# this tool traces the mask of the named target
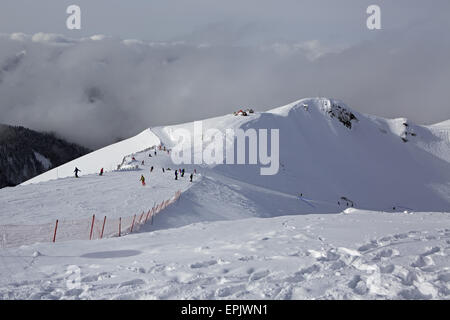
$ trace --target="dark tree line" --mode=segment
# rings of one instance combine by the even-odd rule
[[[71,143],[65,141],[57,137],[52,133],[42,133],[18,126],[10,126],[0,124],[0,188],[17,185],[52,168],[56,167],[88,153],[90,150],[84,147]],[[38,153],[50,161],[52,165],[47,169],[37,158],[35,153]]]

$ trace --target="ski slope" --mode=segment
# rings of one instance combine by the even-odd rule
[[[193,133],[194,122],[148,129],[137,136],[96,151],[28,181],[17,187],[0,189],[0,215],[3,224],[29,225],[52,222],[56,219],[88,219],[93,214],[115,218],[139,213],[168,198],[178,190],[183,192],[179,201],[162,212],[151,225],[144,225],[136,235],[98,241],[72,241],[53,244],[26,244],[19,248],[0,248],[0,294],[5,298],[87,299],[98,298],[207,298],[295,299],[300,298],[374,299],[381,298],[448,298],[450,183],[450,142],[448,121],[428,127],[417,125],[405,119],[385,119],[355,112],[340,101],[323,98],[310,98],[246,117],[230,115],[202,120],[203,129],[280,129],[280,167],[277,175],[261,176],[259,165],[174,165],[170,156],[155,147],[161,144],[169,148],[175,147],[174,131],[181,128],[191,131],[194,145],[206,147],[207,143]],[[81,268],[81,287],[71,290],[66,286],[68,266]],[[349,129],[339,117],[351,113],[355,117]],[[187,174],[175,181],[173,171],[185,167]],[[72,177],[75,166],[82,170],[79,179]],[[140,175],[146,177],[146,187],[140,185]],[[102,166],[106,172],[102,177],[97,174]],[[189,182],[189,174],[195,171],[193,182]]]
[[[62,178],[71,177],[74,175],[74,168],[77,167],[81,170],[81,174],[90,174],[99,173],[101,168],[104,168],[104,170],[111,171],[116,169],[118,164],[122,163],[123,157],[132,153],[146,149],[160,144],[158,137],[154,135],[150,129],[148,129],[133,137],[105,147],[53,169],[46,172],[21,184],[26,185],[36,183]]]
[[[124,167],[129,167],[133,169],[114,171],[107,171],[101,176],[97,173],[81,175],[78,179],[71,177],[63,178],[7,189],[0,193],[1,211],[3,220],[10,224],[22,224],[29,225],[35,223],[45,223],[52,222],[56,219],[88,219],[94,214],[98,217],[106,216],[112,218],[117,218],[146,212],[156,204],[168,199],[178,190],[184,191],[190,187],[188,176],[175,182],[172,171],[162,172],[160,164],[151,173],[149,169],[157,163],[164,163],[170,161],[170,157],[162,153],[158,157],[149,158],[147,154],[154,151],[149,151],[135,156],[135,161],[131,160],[131,156],[125,157]],[[146,186],[142,186],[140,180],[142,174],[146,179]],[[201,180],[201,174],[196,176],[195,181]],[[142,160],[147,162],[142,165]],[[155,159],[152,163],[150,159]]]
[[[160,143],[172,149],[176,143],[172,133],[179,128],[191,131],[194,150],[204,150],[197,144],[208,145],[198,136],[194,136],[192,123],[148,129],[136,136],[96,151],[36,177],[15,188],[0,189],[1,216],[5,224],[12,223],[27,224],[51,222],[57,219],[74,219],[90,217],[94,214],[115,217],[141,212],[172,195],[176,190],[183,190],[184,194],[177,207],[167,209],[151,230],[178,227],[197,222],[316,213],[339,213],[351,204],[347,201],[342,201],[341,196],[351,200],[358,209],[382,211],[450,211],[450,163],[446,160],[450,155],[447,125],[425,126],[414,125],[405,119],[385,119],[357,113],[341,102],[324,98],[300,99],[288,105],[245,117],[230,115],[202,120],[203,131],[213,128],[223,131],[227,129],[271,128],[280,129],[280,168],[278,174],[271,176],[260,176],[260,165],[179,165],[187,170],[186,178],[174,181],[173,170],[162,173],[162,167],[175,169],[170,156],[161,151],[156,157],[148,157]],[[329,111],[332,104],[339,104],[357,117],[350,130],[334,117],[330,117]],[[406,129],[416,134],[403,143],[401,136]],[[199,173],[192,184],[187,182],[189,174],[195,170]],[[80,179],[73,179],[73,170],[76,165],[81,170]],[[142,173],[147,179],[147,185],[144,189],[138,181]],[[115,171],[119,164],[134,170],[128,171]],[[98,173],[103,166],[107,172],[100,178]],[[150,174],[151,165],[155,170]],[[57,173],[60,179],[54,179]]]

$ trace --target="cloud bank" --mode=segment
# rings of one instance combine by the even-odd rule
[[[440,32],[432,25],[425,24],[418,27],[386,33],[355,45],[345,47],[314,40],[296,43],[277,42],[258,46],[234,45],[215,43],[166,42],[150,43],[137,40],[125,40],[100,35],[79,39],[72,39],[61,35],[40,33],[32,35],[18,33],[0,35],[0,122],[25,126],[36,130],[53,131],[65,138],[92,148],[96,148],[135,134],[148,127],[190,121],[229,113],[241,106],[248,106],[258,110],[265,110],[288,103],[300,98],[320,95],[341,99],[357,111],[388,117],[406,116],[413,121],[426,124],[450,119],[450,92],[447,87],[450,76],[450,37],[441,38],[428,36]]]

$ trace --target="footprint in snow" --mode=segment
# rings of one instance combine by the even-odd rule
[[[334,262],[333,263],[330,268],[332,270],[336,270],[334,271],[345,268],[348,265],[342,260],[338,260]]]
[[[246,256],[238,258],[239,261],[250,261],[255,259],[255,256]]]
[[[420,255],[422,256],[428,256],[436,253],[441,251],[440,247],[436,246],[437,247],[426,248],[429,249],[425,252]]]
[[[261,279],[267,276],[270,272],[267,270],[263,270],[251,274],[249,278],[249,281],[256,281]]]
[[[409,289],[402,290],[397,294],[402,298],[408,300],[428,300],[432,298],[432,294],[428,295],[424,294],[421,292],[416,288],[413,288]]]
[[[84,283],[92,282],[97,281],[99,280],[99,276],[97,275],[88,275],[90,276],[86,276],[81,279],[81,282]]]
[[[378,247],[378,243],[375,241],[371,241],[370,243],[362,245],[362,246],[358,248],[358,251],[361,252],[365,252]]]
[[[399,239],[403,239],[408,238],[408,234],[404,233],[400,233],[402,234],[398,234],[394,235],[394,238],[398,240]]]
[[[438,276],[438,280],[445,283],[449,283],[450,281],[450,272],[445,272],[447,273],[443,273]]]
[[[190,268],[194,269],[208,267],[217,264],[217,261],[215,260],[211,260],[207,261],[194,263],[190,265]]]
[[[362,280],[361,276],[357,275],[355,275],[352,280],[348,283],[348,287],[352,289],[354,293],[358,294],[359,295],[363,295],[367,293],[368,289],[365,282]]]
[[[73,289],[66,291],[64,294],[64,296],[69,297],[76,297],[80,296],[83,292],[83,289]]]
[[[380,266],[380,272],[385,274],[389,274],[393,272],[394,272],[395,268],[395,265],[391,264],[384,266]]]
[[[245,285],[240,285],[236,286],[231,286],[217,289],[216,292],[216,296],[223,298],[235,294],[240,291],[245,290]]]
[[[378,252],[372,260],[373,261],[379,261],[383,259],[381,258],[390,258],[390,257],[398,255],[399,253],[398,251],[394,249],[388,248],[389,249],[384,249]]]
[[[434,263],[433,259],[429,256],[424,256],[420,255],[411,265],[412,267],[421,268],[429,266],[434,265]]]
[[[380,239],[378,240],[381,242],[391,242],[394,238],[391,236],[386,236]]]
[[[248,268],[246,272],[248,273],[246,274],[250,274],[249,275],[253,273],[255,270],[254,268]]]
[[[407,271],[407,273],[402,273],[398,275],[400,279],[402,284],[407,286],[411,286],[415,283],[414,282],[418,280],[418,278],[416,272],[409,270],[411,271]]]
[[[123,282],[119,284],[117,288],[120,288],[130,286],[134,287],[142,285],[146,284],[145,283],[145,281],[141,279],[134,279],[132,280]]]
[[[303,268],[299,271],[294,273],[293,275],[288,277],[284,279],[284,282],[291,283],[296,283],[301,282],[305,280],[305,277],[308,278],[313,274],[316,272],[320,271],[321,267],[317,264],[314,264],[308,267],[304,268]]]
[[[332,250],[328,250],[325,254],[326,255],[318,258],[316,259],[319,261],[326,261],[324,262],[331,261],[335,261],[339,259],[340,257],[340,255],[335,252],[331,249]]]
[[[316,264],[314,264],[310,266],[302,269],[297,273],[304,275],[312,274],[312,273],[320,271],[321,268],[320,265]]]

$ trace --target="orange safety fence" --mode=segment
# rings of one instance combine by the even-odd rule
[[[153,222],[153,217],[178,200],[181,195],[181,191],[177,191],[170,199],[163,201],[147,211],[141,212],[132,216],[128,216],[116,218],[112,218],[105,216],[97,217],[95,214],[91,217],[86,219],[70,220],[55,220],[55,222],[42,224],[28,225],[0,225],[0,248],[18,247],[18,246],[44,242],[56,242],[72,240],[91,240],[112,237],[123,236],[138,231],[143,225]]]

